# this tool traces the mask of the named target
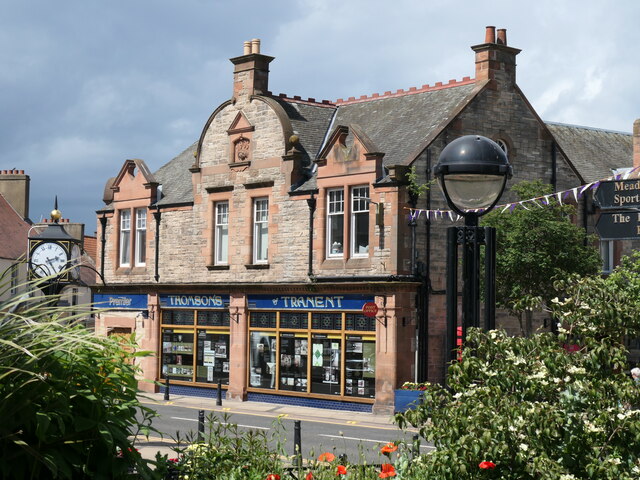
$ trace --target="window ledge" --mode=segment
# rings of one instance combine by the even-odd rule
[[[206,268],[211,271],[220,270],[229,270],[231,266],[227,265],[207,265],[207,267]]]
[[[269,269],[270,267],[271,266],[267,263],[268,264],[246,264],[245,267],[246,269],[251,270]]]
[[[347,268],[359,268],[370,267],[371,263],[371,262],[369,257],[355,257],[347,260],[346,267]]]

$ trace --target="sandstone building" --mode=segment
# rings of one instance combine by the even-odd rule
[[[158,354],[142,361],[145,379],[163,382],[168,377],[179,392],[197,395],[212,394],[220,381],[227,397],[382,412],[393,411],[394,390],[405,381],[443,379],[445,308],[444,247],[446,221],[409,218],[409,206],[433,211],[447,208],[437,187],[418,199],[409,192],[407,175],[412,168],[422,182],[428,182],[441,150],[452,140],[466,134],[481,134],[499,143],[507,152],[515,173],[512,182],[539,178],[559,189],[572,188],[611,175],[611,168],[631,165],[631,135],[542,122],[516,83],[516,57],[520,51],[507,44],[506,31],[487,26],[484,42],[475,46],[475,77],[336,101],[272,94],[269,89],[269,69],[274,58],[261,54],[259,41],[245,42],[243,55],[230,59],[234,67],[230,99],[213,110],[197,142],[153,173],[141,159],[127,160],[105,187],[105,207],[98,212],[98,267],[106,282],[94,288],[94,301],[111,309],[96,320],[97,332],[135,331],[143,347]],[[591,205],[580,204],[588,229]],[[144,389],[157,389],[152,383],[142,383]]]

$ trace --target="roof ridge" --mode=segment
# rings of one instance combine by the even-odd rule
[[[633,136],[631,132],[626,132],[601,128],[569,124],[558,122],[544,121],[545,124],[550,125],[563,126],[565,127],[578,128],[587,130],[604,132],[609,133],[620,134],[629,136]]]
[[[307,99],[303,99],[299,96],[289,97],[287,94],[281,93],[275,96],[272,92],[268,91],[266,95],[286,101],[299,103],[310,104],[327,107],[334,107],[335,103],[328,100],[324,100],[318,101],[314,98],[310,97]]]
[[[400,89],[395,92],[387,91],[382,95],[375,93],[370,96],[364,95],[360,96],[357,100],[355,97],[350,97],[346,100],[342,99],[338,99],[335,103],[337,106],[388,98],[403,96],[450,88],[475,83],[476,80],[466,76],[461,80],[451,79],[447,84],[443,84],[443,82],[436,82],[433,86],[426,84],[419,88],[415,87],[410,87],[408,90]]]

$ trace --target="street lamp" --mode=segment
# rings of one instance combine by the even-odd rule
[[[447,234],[447,348],[451,361],[456,359],[457,309],[457,280],[458,244],[463,246],[463,255],[462,340],[466,337],[467,327],[480,327],[480,246],[485,245],[485,276],[484,329],[495,329],[495,229],[491,227],[478,228],[478,217],[487,213],[497,204],[504,190],[507,180],[512,174],[512,168],[505,153],[499,145],[488,138],[476,135],[467,135],[454,140],[443,149],[434,168],[434,174],[437,178],[449,207],[465,219],[465,227],[449,227]]]

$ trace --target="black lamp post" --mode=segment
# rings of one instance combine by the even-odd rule
[[[457,279],[458,245],[463,246],[463,289],[462,340],[466,337],[467,327],[480,327],[480,246],[485,245],[485,276],[484,329],[495,329],[495,229],[491,227],[478,228],[478,217],[487,213],[497,204],[504,190],[507,180],[512,174],[512,168],[505,153],[499,145],[488,138],[476,135],[467,135],[454,140],[443,149],[434,168],[434,174],[438,180],[449,207],[465,219],[465,227],[449,227],[447,234],[447,337],[446,347],[451,361],[456,359],[457,313]]]

